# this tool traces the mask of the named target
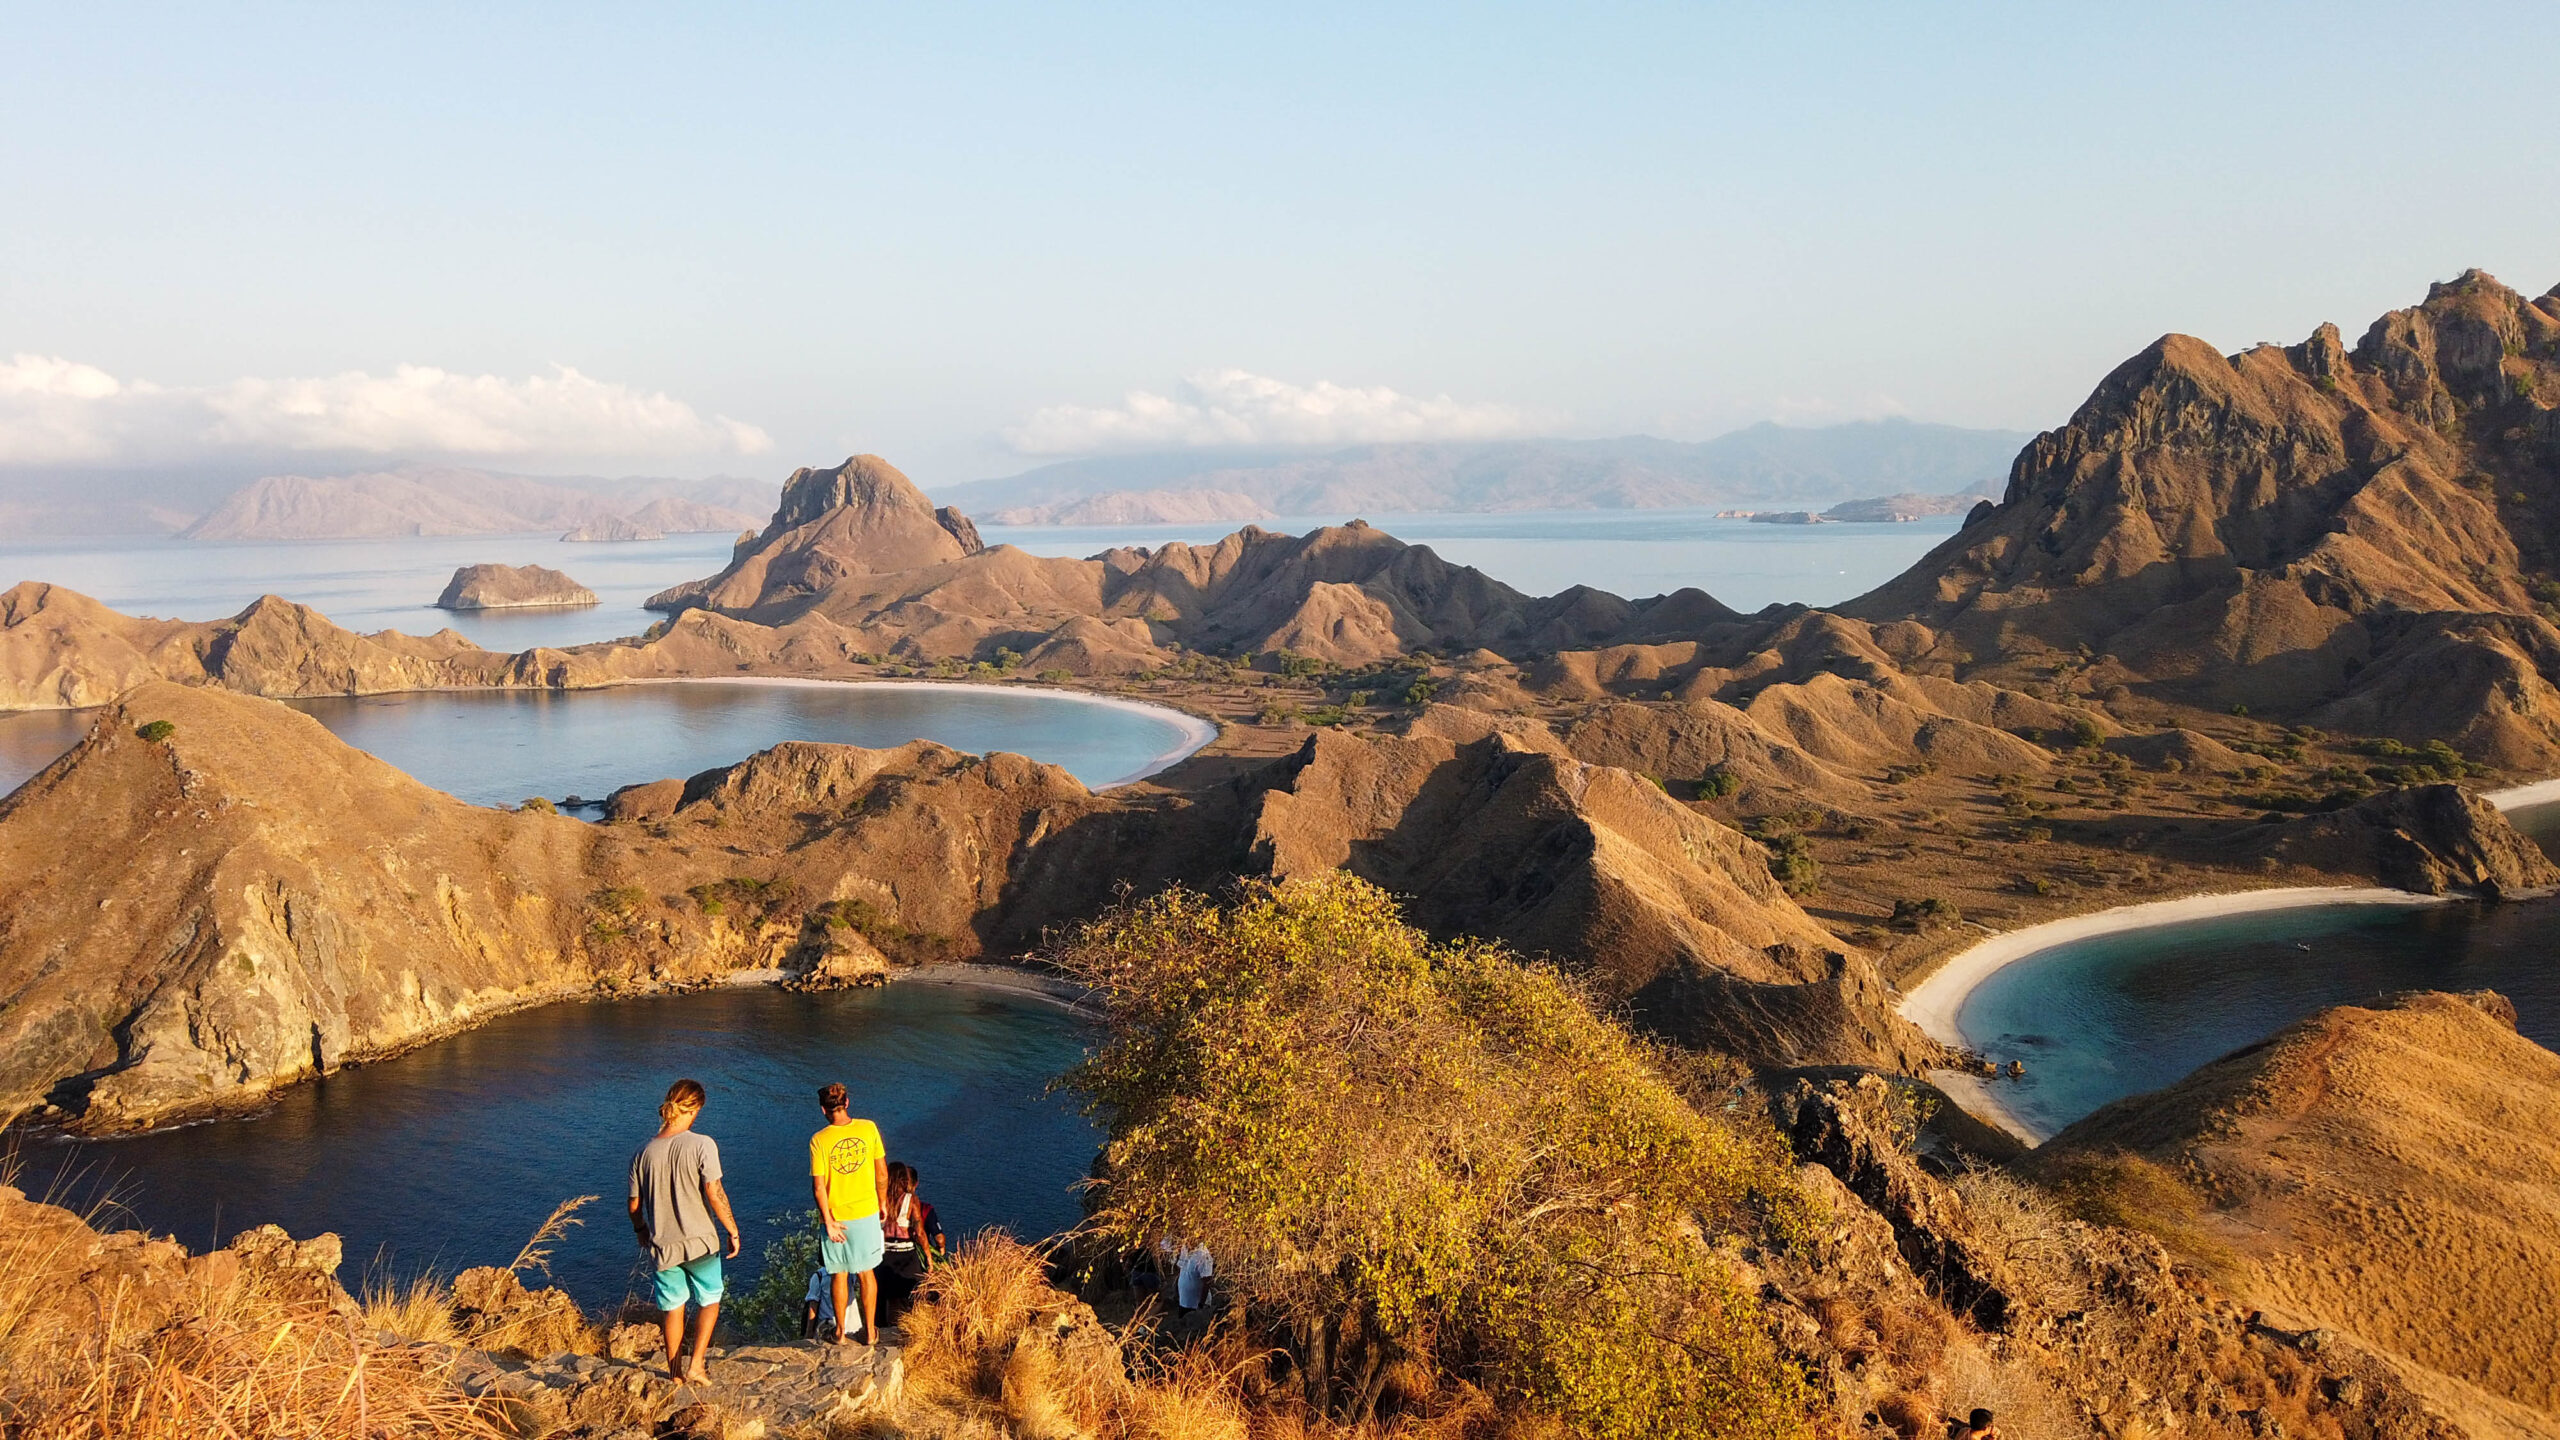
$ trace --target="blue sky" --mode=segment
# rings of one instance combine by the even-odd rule
[[[505,468],[766,473],[876,449],[930,485],[1001,473],[1095,446],[1531,432],[1705,436],[1767,417],[1806,423],[1884,413],[2029,430],[2058,423],[2108,368],[2164,330],[2188,330],[2227,349],[2365,321],[2474,263],[2535,294],[2560,281],[2560,127],[2547,108],[2547,6],[2212,6],[939,6],[157,7],[0,5],[0,358],[0,467],[191,463],[199,455],[464,456]]]

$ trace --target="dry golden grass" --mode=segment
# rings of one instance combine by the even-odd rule
[[[368,1283],[359,1299],[367,1332],[388,1332],[408,1341],[444,1344],[455,1344],[460,1336],[453,1318],[453,1302],[450,1287],[433,1275],[422,1275],[403,1285],[387,1279]]]
[[[90,1233],[70,1224],[38,1224],[35,1207],[15,1207],[9,1231],[0,1237],[0,1432],[15,1440],[209,1440],[213,1437],[275,1437],[279,1440],[410,1440],[420,1437],[494,1440],[500,1435],[477,1406],[413,1354],[371,1347],[357,1318],[340,1314],[304,1282],[249,1270],[227,1284],[176,1282],[143,1293],[129,1279],[80,1284]]]
[[[1397,1390],[1413,1406],[1391,1420],[1348,1425],[1309,1416],[1295,1385],[1271,1385],[1263,1373],[1271,1352],[1223,1327],[1188,1346],[1157,1349],[1143,1321],[1118,1337],[1079,1315],[1081,1307],[1049,1284],[1041,1252],[999,1232],[987,1232],[962,1243],[949,1265],[938,1267],[904,1326],[908,1394],[918,1404],[903,1426],[909,1440],[1317,1440],[1569,1440],[1570,1429],[1546,1416],[1503,1413],[1483,1394],[1463,1385],[1445,1388],[1429,1373],[1399,1376]]]

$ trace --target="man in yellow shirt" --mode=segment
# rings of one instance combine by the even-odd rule
[[[849,1116],[846,1086],[831,1082],[820,1089],[817,1098],[829,1121],[810,1141],[810,1166],[817,1209],[823,1230],[821,1245],[822,1267],[828,1273],[838,1343],[846,1343],[851,1281],[858,1277],[864,1343],[876,1343],[877,1280],[875,1272],[883,1256],[882,1212],[885,1207],[888,1178],[885,1148],[875,1123]]]

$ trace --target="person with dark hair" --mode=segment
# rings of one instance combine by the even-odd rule
[[[1999,1434],[1992,1411],[1986,1408],[1976,1408],[1971,1411],[1967,1420],[1961,1423],[1950,1421],[1949,1426],[1951,1440],[1998,1440]]]
[[[818,1101],[829,1123],[811,1137],[810,1150],[811,1177],[822,1231],[821,1262],[828,1276],[836,1343],[849,1342],[851,1290],[858,1277],[863,1344],[877,1344],[878,1267],[883,1255],[882,1213],[887,1199],[888,1174],[882,1137],[875,1123],[849,1115],[847,1087],[831,1082],[818,1091]]]
[[[654,1300],[660,1311],[670,1378],[685,1383],[707,1383],[705,1359],[724,1292],[722,1260],[739,1255],[743,1241],[725,1192],[716,1142],[693,1128],[708,1099],[700,1082],[684,1077],[670,1087],[659,1109],[661,1128],[633,1158],[629,1181],[629,1212],[639,1244],[651,1257],[655,1271]],[[689,1364],[681,1360],[687,1301],[699,1307]],[[713,1225],[729,1235],[724,1251]]]
[[[945,1238],[933,1207],[919,1195],[920,1173],[903,1161],[890,1163],[883,1207],[884,1258],[880,1268],[881,1313],[885,1323],[896,1324],[935,1262],[941,1258]]]

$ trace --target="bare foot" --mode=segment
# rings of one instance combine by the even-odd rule
[[[689,1384],[707,1385],[711,1382],[706,1368],[700,1360],[696,1360],[683,1377],[683,1382]]]

